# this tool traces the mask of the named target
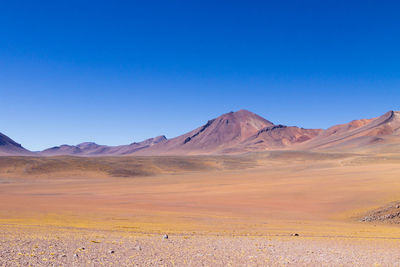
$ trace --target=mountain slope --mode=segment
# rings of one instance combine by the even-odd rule
[[[1,133],[0,134],[0,154],[1,156],[6,155],[32,155],[33,153],[27,150],[13,140],[7,136]]]
[[[356,120],[349,123],[334,126],[324,131],[318,136],[296,148],[304,150],[321,149],[337,150],[344,149],[360,149],[381,143],[389,142],[389,140],[397,140],[400,135],[400,111],[390,111],[381,116],[373,119]]]
[[[284,149],[292,146],[298,144],[305,142],[319,135],[323,130],[319,129],[306,129],[293,126],[273,125],[262,129],[252,136],[243,142],[240,147],[247,151],[254,151],[280,149]]]

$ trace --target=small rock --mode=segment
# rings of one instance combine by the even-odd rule
[[[110,254],[114,254],[116,252],[114,250],[110,250],[109,252]]]
[[[60,255],[60,257],[67,257],[65,256],[67,255],[64,254]]]
[[[163,239],[168,239],[168,235],[166,233],[163,237]]]
[[[72,255],[77,258],[80,256],[77,254]]]
[[[299,234],[297,233],[293,233],[295,234],[291,234],[291,236],[299,236]]]
[[[137,246],[136,245],[135,250],[140,251],[142,250],[141,246]]]

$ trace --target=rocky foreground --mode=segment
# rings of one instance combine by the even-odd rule
[[[169,235],[167,240],[162,234],[151,235],[123,232],[115,232],[88,230],[69,229],[45,231],[41,229],[15,229],[11,227],[1,227],[0,232],[0,266],[400,266],[400,239],[337,238],[290,236],[255,237],[247,236]]]

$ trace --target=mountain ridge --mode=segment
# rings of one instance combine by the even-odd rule
[[[353,120],[347,123],[335,125],[326,129],[307,129],[295,126],[288,126],[280,124],[275,124],[258,115],[243,109],[238,111],[226,113],[208,121],[200,127],[176,137],[168,139],[163,135],[126,145],[114,146],[100,145],[93,142],[85,142],[75,145],[63,145],[49,148],[39,152],[32,152],[24,148],[10,138],[0,133],[0,155],[21,155],[54,156],[64,155],[79,156],[93,156],[160,155],[186,155],[243,153],[257,151],[280,150],[334,150],[361,150],[383,144],[387,146],[394,144],[400,146],[400,111],[391,110],[380,116],[370,119]]]
[[[132,153],[139,150],[144,149],[153,145],[159,143],[166,141],[168,139],[163,135],[162,135],[139,142],[134,142],[128,145],[113,146],[101,145],[97,144],[94,142],[84,142],[74,146],[72,145],[63,145],[50,148],[39,152],[40,155],[45,156],[70,155],[85,156],[93,156],[106,155],[110,156],[115,155],[122,155]]]

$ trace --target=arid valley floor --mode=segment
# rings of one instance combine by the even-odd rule
[[[226,156],[105,157],[93,158],[65,157],[0,157],[0,266],[126,266],[322,266],[396,266],[400,265],[400,228],[396,223],[396,219],[360,221],[374,210],[400,200],[400,153],[337,153],[277,151]],[[168,233],[168,240],[162,237]]]

